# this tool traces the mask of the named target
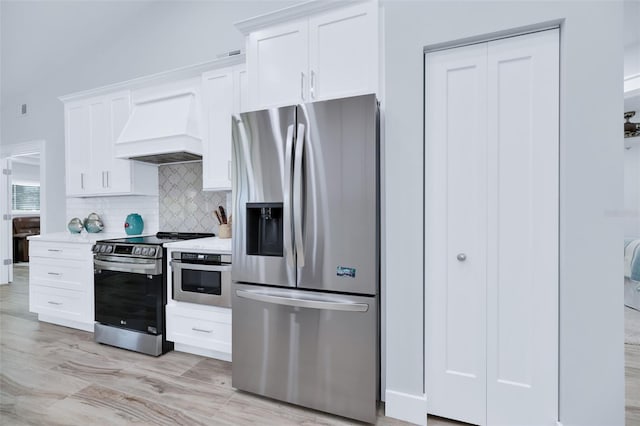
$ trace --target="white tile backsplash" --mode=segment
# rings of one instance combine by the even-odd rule
[[[105,227],[103,232],[120,232],[124,231],[124,225],[127,215],[131,213],[137,213],[142,216],[144,223],[144,228],[143,233],[148,234],[159,232],[159,202],[157,196],[110,196],[108,197],[74,198],[67,198],[67,223],[71,218],[76,217],[83,219],[94,212],[100,215]]]
[[[162,165],[158,167],[159,196],[117,196],[82,198],[67,198],[67,224],[74,216],[83,219],[94,212],[100,215],[105,226],[104,232],[123,232],[126,216],[131,213],[139,213],[144,221],[143,233],[148,234],[164,231],[195,232],[212,232],[218,235],[218,223],[213,211],[221,205],[230,213],[231,191],[218,192],[202,191],[202,162]]]

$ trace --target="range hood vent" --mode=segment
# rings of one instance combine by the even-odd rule
[[[132,112],[126,124],[115,145],[115,153],[116,157],[158,164],[198,160],[202,159],[202,140],[200,135],[199,116],[197,105],[196,92],[192,91],[182,92],[141,100],[133,105]]]

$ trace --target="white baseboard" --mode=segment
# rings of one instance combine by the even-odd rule
[[[175,351],[191,353],[192,354],[218,359],[225,361],[231,361],[231,354],[208,349],[201,348],[185,344],[179,343],[174,343],[174,349]]]
[[[48,315],[38,314],[38,320],[41,321],[72,328],[78,329],[89,332],[94,332],[94,322],[88,323],[80,322],[66,319]]]
[[[389,390],[385,390],[385,416],[391,417],[423,426],[427,426],[427,404],[425,395],[415,395]]]

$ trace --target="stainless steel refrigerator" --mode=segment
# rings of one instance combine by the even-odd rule
[[[374,94],[245,113],[233,118],[233,185],[232,386],[238,389],[367,422],[375,422],[379,388],[379,146],[378,104]]]

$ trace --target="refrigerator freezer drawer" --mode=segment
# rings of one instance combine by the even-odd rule
[[[375,422],[379,388],[378,327],[377,321],[378,299],[374,296],[348,296],[296,290],[278,289],[234,283],[232,292],[233,318],[232,322],[233,368],[232,384],[235,388],[300,405],[367,422]]]

